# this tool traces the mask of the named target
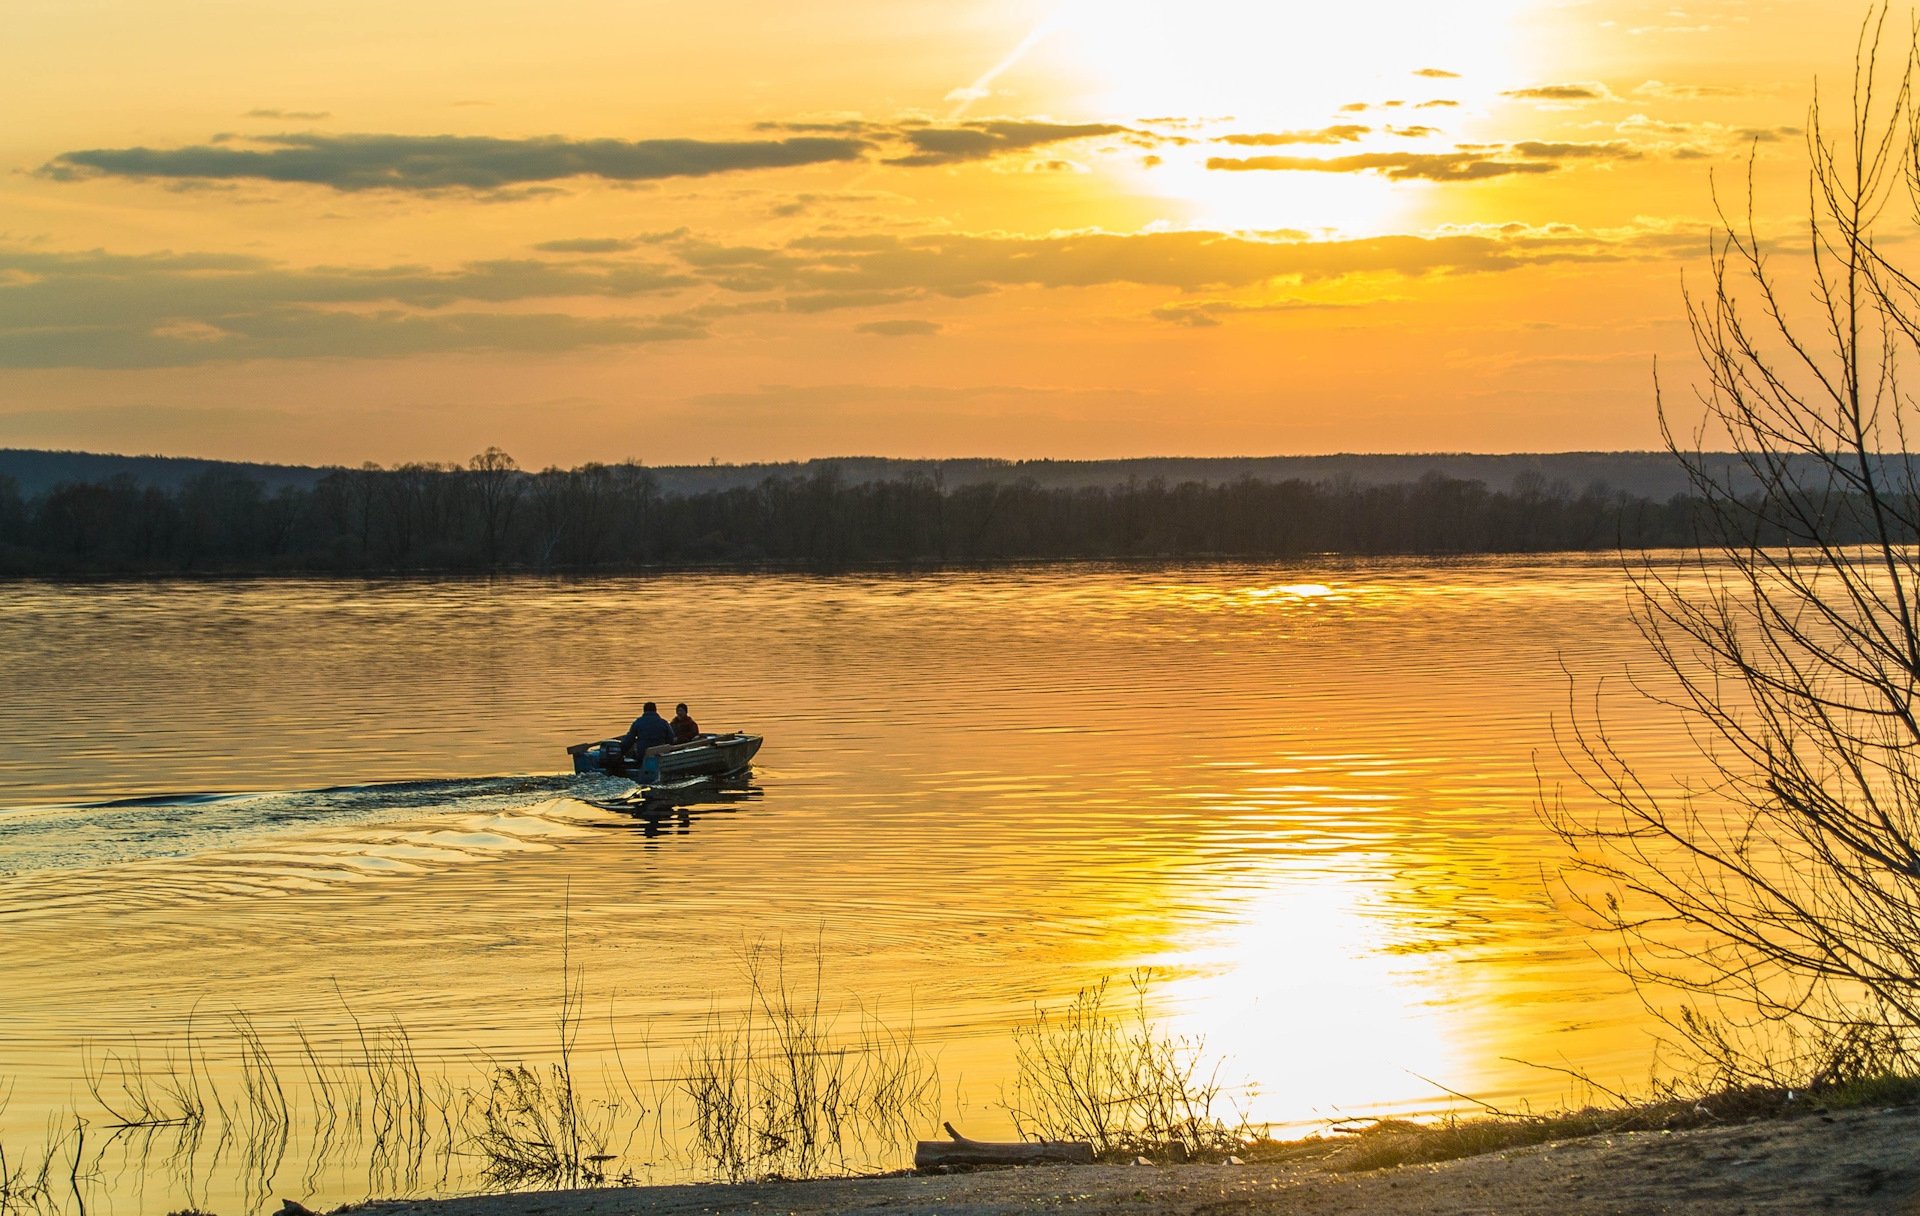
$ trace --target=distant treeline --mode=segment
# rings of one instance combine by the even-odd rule
[[[1030,481],[947,486],[935,475],[849,483],[830,469],[719,490],[667,495],[647,468],[628,463],[526,473],[496,449],[461,466],[417,464],[332,471],[310,486],[267,487],[258,479],[217,468],[171,489],[141,484],[129,476],[60,485],[29,496],[0,476],[0,573],[11,576],[262,572],[383,573],[417,571],[616,570],[679,565],[970,563],[1036,559],[1273,558],[1323,553],[1432,555],[1686,545],[1695,537],[1701,504],[1685,496],[1656,502],[1590,485],[1581,489],[1522,476],[1509,491],[1435,474],[1404,484],[1246,480],[1220,484],[1143,481],[1104,487],[1043,487]]]

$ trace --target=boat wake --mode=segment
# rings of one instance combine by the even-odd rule
[[[632,783],[600,775],[572,774],[394,782],[286,791],[234,792],[187,792],[0,810],[0,876],[90,868],[147,860],[179,857],[250,845],[291,832],[457,815],[508,813],[564,798],[589,803],[617,796]]]

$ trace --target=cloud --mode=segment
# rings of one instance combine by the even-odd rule
[[[1351,308],[1356,305],[1296,299],[1284,299],[1261,302],[1249,302],[1212,299],[1196,301],[1180,301],[1153,309],[1149,315],[1154,319],[1191,328],[1215,328],[1223,323],[1222,318],[1235,315],[1267,313],[1283,313]]]
[[[1215,157],[1206,162],[1207,169],[1227,171],[1376,172],[1395,180],[1472,181],[1508,176],[1551,172],[1564,161],[1596,162],[1639,160],[1645,153],[1626,140],[1596,141],[1535,141],[1508,144],[1461,145],[1446,153],[1382,152],[1330,157],[1285,156]],[[1387,127],[1393,135],[1422,137],[1439,133],[1432,127]]]
[[[1346,142],[1355,142],[1372,131],[1370,127],[1358,124],[1338,124],[1319,129],[1261,133],[1235,133],[1219,137],[1217,142],[1243,146],[1328,145]]]
[[[769,209],[771,214],[777,217],[788,218],[804,214],[819,208],[829,208],[843,204],[870,203],[889,201],[902,202],[902,196],[886,191],[846,191],[806,192],[780,197]]]
[[[1387,274],[1415,277],[1439,273],[1481,273],[1557,261],[1591,261],[1666,254],[1668,245],[1643,246],[1640,232],[1594,234],[1571,228],[1539,230],[1516,226],[1510,230],[1477,230],[1426,237],[1406,235],[1339,240],[1268,239],[1203,231],[1121,233],[1093,232],[1036,237],[960,234],[815,236],[767,247],[719,246],[691,238],[672,250],[688,270],[727,290],[755,293],[785,293],[914,291],[956,297],[1013,287],[1058,289],[1130,284],[1195,292],[1251,287],[1275,280],[1324,281],[1355,275]],[[1551,171],[1544,163],[1531,171]]]
[[[1440,130],[1434,127],[1422,125],[1410,125],[1397,127],[1391,126],[1387,128],[1388,133],[1395,136],[1409,138],[1424,138],[1439,134]]]
[[[1438,79],[1456,79],[1460,77],[1460,73],[1438,68],[1429,67],[1416,70],[1412,74],[1418,77]]]
[[[580,176],[613,181],[641,181],[847,161],[861,158],[871,145],[863,138],[798,136],[779,139],[734,141],[531,138],[299,133],[264,137],[259,148],[209,144],[170,149],[131,148],[80,150],[61,154],[41,168],[42,175],[62,180],[102,176],[181,180],[257,180],[318,185],[341,191],[384,190],[421,191],[458,190],[489,191]]]
[[[1293,156],[1270,156],[1239,158],[1209,157],[1206,168],[1225,171],[1292,171],[1334,173],[1375,172],[1396,180],[1423,180],[1453,182],[1550,172],[1557,168],[1552,162],[1503,160],[1477,151],[1464,150],[1451,153],[1370,153],[1328,158]]]
[[[1508,98],[1560,102],[1579,102],[1613,100],[1613,94],[1604,84],[1597,82],[1561,83],[1529,87],[1505,91],[1501,95]]]
[[[536,243],[532,248],[545,252],[592,254],[601,254],[628,251],[635,248],[636,242],[621,238],[569,238]]]
[[[256,108],[246,112],[244,117],[257,119],[297,121],[323,121],[331,118],[332,114],[327,111],[286,110],[273,108]]]
[[[945,165],[981,160],[1045,145],[1088,138],[1119,135],[1156,139],[1121,125],[1100,123],[1069,124],[1024,120],[987,120],[955,126],[902,127],[896,135],[913,150],[907,154],[886,159],[889,164],[914,167]]]
[[[317,313],[304,309],[265,310],[234,319],[226,326],[186,331],[99,327],[20,330],[0,327],[0,368],[86,367],[100,369],[150,368],[264,359],[339,358],[381,358],[440,353],[481,352],[550,353],[705,337],[706,327],[697,321],[670,317],[654,319],[595,318],[561,314],[491,314]]]
[[[887,125],[855,117],[844,118],[776,121],[772,120],[756,122],[753,129],[761,131],[780,131],[795,134],[839,134],[846,135],[891,134],[893,128]]]
[[[1662,100],[1683,101],[1734,99],[1748,99],[1763,95],[1763,91],[1749,88],[1719,85],[1689,84],[1668,83],[1657,80],[1648,80],[1631,90],[1631,96]]]
[[[743,315],[890,308],[932,297],[959,299],[1008,289],[1065,290],[1130,285],[1192,296],[1348,279],[1498,273],[1530,266],[1664,257],[1702,247],[1702,231],[1648,228],[1604,232],[1511,225],[1412,235],[1326,240],[1199,231],[1083,232],[1031,237],[953,233],[828,233],[765,245],[719,243],[681,231],[628,238],[634,248],[606,255],[476,262],[445,270],[402,265],[374,267],[290,266],[255,257],[199,253],[135,255],[0,247],[0,366],[110,368],[183,366],[235,360],[385,357],[466,351],[557,352],[703,338],[725,319]],[[1200,326],[1254,306],[1230,302],[1174,300],[1154,314],[1167,322]],[[881,317],[876,337],[909,333]],[[1259,307],[1273,312],[1308,305],[1284,302]]]
[[[1508,145],[1508,152],[1535,160],[1600,159],[1626,160],[1637,159],[1642,155],[1627,142],[1618,140],[1598,142],[1521,141]]]
[[[499,311],[534,301],[592,299],[630,300],[671,295],[700,282],[680,268],[639,261],[593,266],[527,260],[476,262],[446,273],[406,266],[376,268],[288,267],[262,259],[216,255],[117,255],[98,252],[54,253],[0,248],[0,367],[101,367],[178,366],[221,360],[331,356],[367,357],[458,350],[559,350],[701,336],[705,322],[693,316],[585,317],[563,312]]]
[[[889,338],[938,335],[943,327],[937,322],[915,319],[888,319],[861,323],[854,328],[856,332]]]
[[[1679,159],[1699,159],[1711,156],[1753,152],[1754,144],[1769,144],[1803,137],[1805,133],[1799,126],[1786,125],[1774,127],[1734,127],[1712,122],[1678,122],[1655,120],[1643,114],[1634,114],[1614,125],[1616,131],[1635,138],[1645,150]]]
[[[1415,109],[1452,108],[1459,107],[1462,103],[1456,100],[1448,99],[1433,99],[1416,104]]]
[[[784,306],[786,311],[804,314],[888,305],[918,298],[921,293],[911,288],[864,288],[852,290],[817,291],[785,297]]]
[[[1062,143],[1100,137],[1120,137],[1142,148],[1193,142],[1180,134],[1150,132],[1114,123],[1062,123],[1031,119],[995,119],[943,125],[912,117],[887,124],[856,118],[758,122],[753,129],[779,137],[728,141],[684,139],[573,139],[557,136],[516,139],[483,136],[289,133],[254,138],[220,134],[204,144],[162,149],[139,147],[74,150],[58,155],[39,168],[40,175],[57,180],[114,177],[161,181],[171,188],[203,188],[243,181],[309,184],[346,192],[377,190],[428,192],[465,191],[496,197],[553,188],[546,184],[574,178],[635,182],[853,161],[881,151],[889,165],[914,168],[982,161]]]

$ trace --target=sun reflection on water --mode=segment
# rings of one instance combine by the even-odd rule
[[[1300,1126],[1348,1113],[1386,1111],[1433,1099],[1435,1086],[1422,1078],[1457,1075],[1463,1059],[1440,1006],[1445,996],[1430,965],[1413,961],[1396,949],[1384,920],[1370,906],[1370,886],[1389,870],[1389,858],[1369,854],[1348,859],[1376,876],[1336,876],[1296,861],[1276,861],[1248,882],[1258,886],[1237,915],[1190,946],[1147,961],[1166,980],[1153,986],[1153,1000],[1163,1002],[1169,1030],[1205,1042],[1206,1056],[1220,1062],[1220,1075],[1253,1122]]]
[[[1309,599],[1329,597],[1336,594],[1332,587],[1318,583],[1282,584],[1271,588],[1252,588],[1246,593],[1253,599],[1263,599],[1278,596],[1288,596],[1301,599]]]

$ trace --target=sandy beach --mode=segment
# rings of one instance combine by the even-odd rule
[[[1818,1212],[1892,1216],[1920,1213],[1920,1108],[1826,1114],[1670,1133],[1642,1132],[1563,1141],[1437,1164],[1340,1174],[1302,1163],[1158,1166],[1054,1166],[937,1176],[897,1176],[852,1180],[598,1189],[360,1205],[351,1210],[385,1216],[622,1216],[629,1213],[693,1216],[882,1212],[953,1216],[998,1216],[1060,1209],[1200,1216],[1280,1213],[1325,1216],[1435,1216],[1497,1212],[1506,1216],[1589,1216],[1666,1213],[1735,1216]]]

